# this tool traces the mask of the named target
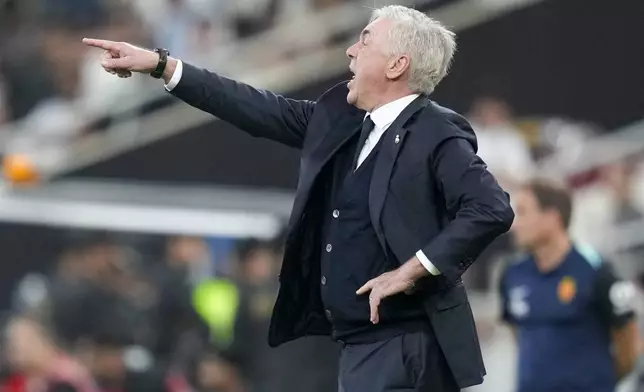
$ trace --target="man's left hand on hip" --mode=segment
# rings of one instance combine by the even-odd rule
[[[428,274],[418,258],[414,257],[399,268],[389,272],[384,273],[376,278],[370,280],[357,290],[356,294],[361,295],[369,293],[370,315],[370,321],[376,325],[379,321],[378,307],[383,299],[402,292],[408,292],[412,290],[416,281],[420,278]]]

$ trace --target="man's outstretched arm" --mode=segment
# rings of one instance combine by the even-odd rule
[[[169,57],[163,76],[167,89],[174,95],[190,105],[214,115],[238,127],[254,136],[268,138],[296,148],[301,148],[308,122],[315,107],[315,102],[294,100],[266,91],[248,85],[190,65]],[[122,77],[129,77],[133,72],[149,74],[156,69],[160,56],[155,52],[134,46],[127,43],[84,38],[83,42],[87,45],[105,50],[101,64],[106,71]]]

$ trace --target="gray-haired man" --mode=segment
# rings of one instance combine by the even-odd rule
[[[428,96],[447,73],[455,48],[454,35],[440,24],[418,11],[399,6],[389,6],[375,11],[371,21],[347,52],[354,79],[331,88],[315,102],[293,100],[240,83],[167,57],[165,50],[151,52],[123,43],[87,39],[86,44],[107,50],[103,68],[124,77],[138,71],[165,79],[167,89],[178,98],[235,125],[254,136],[265,137],[302,150],[299,181],[288,232],[278,296],[269,333],[269,344],[278,345],[305,335],[329,335],[344,344],[340,364],[339,388],[345,392],[455,391],[482,382],[485,373],[473,318],[461,276],[490,241],[508,229],[514,217],[508,197],[476,155],[476,138],[465,118],[431,101]]]

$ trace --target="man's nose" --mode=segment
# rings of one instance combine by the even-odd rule
[[[351,46],[346,50],[346,54],[349,59],[354,59],[355,57],[355,49],[356,45],[355,44]]]

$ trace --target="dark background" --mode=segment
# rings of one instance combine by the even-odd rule
[[[518,116],[553,115],[588,120],[607,130],[611,130],[641,118],[644,102],[644,0],[550,0],[512,13],[512,17],[503,17],[465,31],[458,38],[459,48],[451,74],[439,87],[432,98],[441,104],[464,113],[476,96],[491,94],[509,100]],[[296,151],[266,140],[256,140],[220,121],[213,122],[73,173],[69,177],[89,177],[131,179],[180,183],[203,183],[291,189],[295,188],[299,160]],[[338,82],[349,78],[348,73],[287,94],[291,97],[313,99]]]

